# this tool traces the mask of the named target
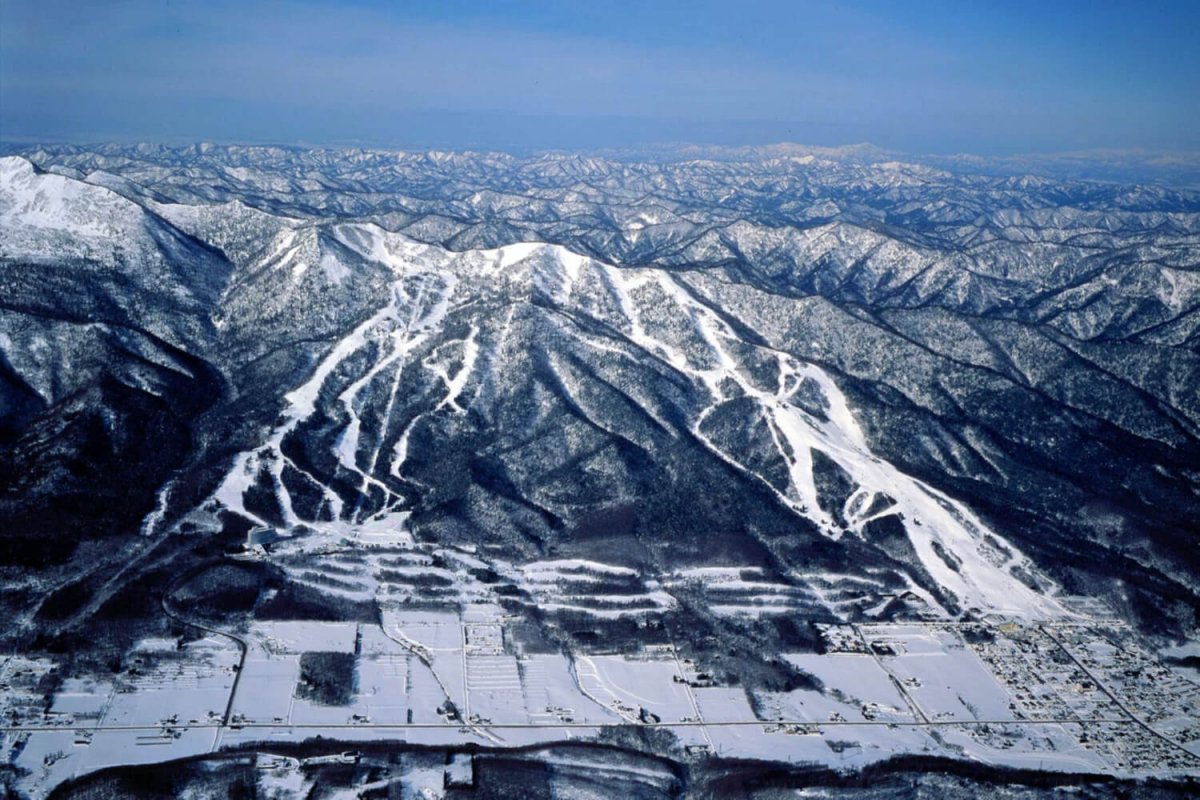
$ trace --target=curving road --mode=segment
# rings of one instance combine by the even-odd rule
[[[160,605],[165,615],[172,620],[208,633],[227,638],[233,641],[239,649],[240,655],[233,682],[220,727],[229,726],[238,687],[248,653],[248,644],[240,636],[185,618],[171,608],[170,597],[181,584],[213,566],[224,563],[226,559],[215,559],[196,566],[174,579],[166,588],[161,596]]]

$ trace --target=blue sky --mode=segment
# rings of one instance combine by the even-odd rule
[[[0,138],[57,141],[226,141],[497,149],[590,148],[676,141],[747,145],[787,140],[828,146],[864,141],[911,152],[1008,154],[1105,148],[1167,150],[1200,150],[1200,2],[909,0],[902,2],[721,1],[439,2],[80,2],[0,0]]]

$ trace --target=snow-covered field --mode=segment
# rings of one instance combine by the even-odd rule
[[[1009,707],[1011,700],[1007,692],[974,653],[967,648],[952,629],[923,629],[918,626],[907,628],[896,626],[890,634],[878,635],[872,629],[871,640],[894,648],[899,653],[894,656],[885,655],[880,659],[887,669],[906,689],[909,696],[928,720],[971,720],[998,721],[1013,720],[1014,716]]]
[[[606,726],[644,725],[671,730],[679,745],[723,756],[856,767],[903,752],[951,755],[1016,766],[1122,774],[1194,774],[1200,763],[1183,745],[1194,745],[1174,716],[1154,716],[1155,686],[1124,690],[1123,703],[1164,724],[1157,734],[1112,705],[1111,719],[1074,716],[1070,702],[1045,705],[1062,718],[1019,718],[1013,713],[1026,693],[1072,694],[1056,672],[1065,657],[1021,645],[1030,636],[1061,638],[1070,649],[1086,652],[1097,673],[1123,675],[1131,656],[1113,648],[1103,634],[1071,622],[1045,628],[990,628],[990,638],[968,645],[958,627],[945,623],[874,624],[857,627],[860,643],[834,630],[830,654],[792,653],[787,661],[820,681],[821,688],[771,692],[712,685],[668,648],[651,649],[637,656],[526,654],[511,649],[503,615],[479,605],[463,613],[392,610],[383,624],[259,622],[244,636],[249,649],[234,699],[230,726],[221,725],[238,658],[237,649],[218,639],[201,639],[176,652],[168,641],[149,641],[139,649],[145,668],[111,682],[75,679],[65,682],[52,704],[53,717],[27,719],[24,731],[5,734],[26,789],[36,794],[70,777],[115,764],[156,762],[259,742],[303,741],[318,735],[344,741],[394,740],[435,745],[474,744],[502,747],[594,737]],[[354,653],[353,695],[346,705],[324,705],[299,696],[300,653],[324,650]],[[1012,684],[1018,669],[1028,682],[1043,670],[1051,676],[1043,687]],[[1162,681],[1182,680],[1177,672],[1151,673]],[[32,677],[44,666],[13,668]],[[1170,683],[1171,692],[1198,686]],[[1163,737],[1181,737],[1178,747]]]
[[[804,692],[774,693],[763,701],[778,704],[778,715],[788,719],[810,719],[815,723],[839,717],[846,720],[863,721],[870,719],[885,721],[912,722],[917,721],[892,679],[875,658],[864,654],[793,654],[784,655],[788,662],[817,678],[824,686],[824,692]]]

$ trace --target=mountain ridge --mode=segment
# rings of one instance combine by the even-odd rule
[[[1017,539],[1007,547],[1051,554],[1050,580],[1081,588],[1096,579],[1060,553],[1099,545],[1118,557],[1140,592],[1169,592],[1186,628],[1198,571],[1188,558],[1177,558],[1197,502],[1186,452],[1195,441],[1200,370],[1192,347],[1200,286],[1192,253],[1200,216],[1190,211],[997,210],[974,218],[969,235],[937,222],[943,240],[912,226],[911,198],[888,178],[864,182],[871,194],[855,197],[864,175],[896,173],[897,165],[763,162],[779,199],[798,197],[789,186],[827,187],[804,201],[812,208],[833,202],[837,217],[811,227],[775,218],[776,228],[743,217],[697,225],[671,193],[697,176],[695,163],[621,165],[621,183],[599,187],[553,171],[529,207],[482,205],[488,181],[507,192],[530,181],[538,161],[461,154],[454,159],[408,159],[435,171],[403,178],[452,214],[400,211],[387,174],[382,188],[338,177],[382,156],[278,150],[108,148],[103,154],[64,149],[44,166],[93,175],[124,195],[131,213],[149,215],[201,248],[221,276],[193,311],[165,299],[167,318],[205,317],[206,334],[185,339],[193,354],[223,376],[212,427],[173,461],[171,480],[146,507],[148,534],[181,525],[230,531],[229,515],[202,510],[234,452],[253,452],[289,412],[287,399],[350,332],[370,323],[397,326],[425,288],[396,284],[393,248],[429,262],[417,270],[432,292],[468,291],[433,273],[451,264],[455,282],[499,270],[502,288],[478,295],[479,318],[449,308],[448,337],[413,366],[388,357],[386,331],[328,375],[346,391],[345,371],[381,358],[360,380],[393,375],[353,408],[316,386],[302,446],[273,444],[291,467],[271,466],[265,488],[248,487],[255,511],[225,492],[225,511],[240,509],[247,523],[302,522],[292,509],[272,509],[290,481],[310,525],[322,502],[381,510],[393,492],[430,496],[397,505],[416,524],[463,533],[466,519],[500,513],[538,553],[576,526],[532,476],[504,447],[545,459],[545,446],[519,437],[480,461],[486,439],[461,422],[419,423],[396,393],[403,373],[432,399],[438,385],[483,392],[488,412],[450,394],[430,401],[438,414],[478,415],[500,431],[529,415],[505,411],[492,375],[475,387],[464,363],[488,358],[490,314],[507,316],[536,356],[515,372],[544,378],[507,388],[535,404],[552,401],[591,444],[563,462],[584,497],[600,497],[614,474],[631,483],[612,497],[653,496],[694,464],[717,458],[710,481],[728,481],[730,467],[788,508],[806,507],[808,534],[840,529],[852,496],[830,505],[843,466],[818,460],[819,487],[794,496],[797,451],[780,438],[779,420],[754,410],[782,365],[817,382],[789,407],[817,428],[831,393],[845,395],[872,451],[924,484],[951,488]],[[401,433],[427,473],[438,435],[478,453],[454,465],[476,485],[430,492],[417,470],[373,475],[373,459],[400,446]],[[932,583],[929,575],[963,554],[866,555],[854,544],[855,557],[908,565],[931,608],[945,605],[936,592],[960,580],[952,568]],[[1080,516],[1057,508],[1064,500],[1078,509],[1109,507],[1134,552],[1094,529],[1076,543],[1064,532],[1087,530]],[[1027,185],[925,172],[954,186],[968,206]],[[749,201],[765,192],[720,163],[709,177]],[[1011,234],[968,258],[962,245],[998,225]],[[1100,259],[1060,231],[1077,223],[1111,255]],[[1048,238],[1069,266],[1045,274],[1036,240]],[[1143,276],[1147,265],[1173,275],[1168,296]],[[1045,180],[1033,188],[1048,198],[1077,189]],[[30,370],[12,341],[4,348],[19,377]],[[318,164],[334,167],[323,179],[286,178]],[[704,378],[724,358],[742,378]],[[670,451],[685,459],[665,472],[647,467]],[[706,407],[697,390],[722,399],[694,425],[684,422]],[[947,197],[937,186],[924,214],[940,214]],[[1064,445],[1086,454],[1099,473],[1064,456]],[[1159,529],[1144,541],[1128,535],[1152,518]],[[1156,190],[1157,201],[1173,209],[1185,195]],[[682,434],[698,448],[685,458],[674,444]],[[582,162],[584,173],[608,174],[615,166]],[[1104,190],[1114,199],[1129,190],[1087,187],[1082,199]],[[643,314],[656,333],[638,345]],[[389,427],[392,414],[410,417],[404,432]],[[783,539],[773,533],[761,543],[778,554]],[[1035,428],[1027,436],[1014,421],[1023,413]],[[1113,346],[1140,356],[1110,361]],[[178,172],[180,158],[209,159]],[[238,166],[211,170],[235,152]],[[640,194],[632,174],[653,178]],[[584,504],[579,517],[609,512]],[[389,302],[400,304],[391,316],[376,318]],[[9,245],[6,264],[26,258]],[[368,199],[379,207],[345,213]],[[718,436],[732,451],[703,440]]]

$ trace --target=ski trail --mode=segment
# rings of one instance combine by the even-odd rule
[[[169,498],[174,482],[174,477],[165,483],[156,494],[156,502],[154,508],[144,519],[139,531],[140,535],[145,537],[152,536],[164,518],[169,504]]]
[[[402,467],[408,456],[409,438],[413,429],[417,423],[425,414],[421,414],[414,418],[403,430],[394,447],[392,461],[389,472],[393,476],[403,481],[404,477],[401,472]]]
[[[775,350],[780,370],[773,392],[757,388],[724,343],[740,340],[722,319],[683,289],[669,273],[657,272],[651,279],[667,294],[707,348],[716,366],[708,369],[695,366],[679,349],[648,334],[641,322],[631,292],[649,279],[637,274],[627,280],[623,271],[606,267],[602,275],[628,320],[629,337],[639,346],[705,387],[713,401],[693,422],[692,431],[706,447],[739,470],[762,480],[789,509],[816,522],[826,535],[836,539],[844,535],[841,527],[819,505],[811,452],[818,449],[849,474],[857,486],[844,506],[851,533],[863,537],[868,521],[898,512],[922,566],[938,584],[948,589],[962,607],[1052,615],[1063,613],[1057,602],[1018,580],[1013,573],[1019,570],[1035,571],[1029,559],[1001,540],[963,506],[873,455],[844,395],[825,371]],[[790,487],[785,494],[724,451],[702,431],[704,421],[726,398],[724,384],[731,381],[742,395],[756,399],[767,422],[775,449],[789,466]],[[810,380],[820,389],[826,419],[817,418],[792,403],[791,396]],[[886,493],[896,501],[887,508],[867,517],[864,513],[877,493]],[[957,558],[958,564],[948,563],[938,549]]]
[[[874,456],[844,394],[825,370],[771,347],[749,344],[672,273],[660,270],[622,269],[534,243],[458,255],[392,237],[371,226],[338,226],[332,235],[366,257],[387,265],[396,273],[384,306],[333,346],[304,383],[286,395],[286,408],[262,448],[238,458],[215,498],[257,522],[263,520],[245,509],[244,491],[270,473],[286,525],[298,524],[282,477],[284,468],[293,468],[320,487],[336,520],[360,526],[362,506],[378,490],[386,503],[405,500],[380,478],[403,479],[417,425],[429,414],[465,412],[463,397],[485,359],[487,370],[478,391],[499,391],[489,382],[510,339],[517,303],[511,304],[502,328],[485,333],[474,323],[464,338],[442,342],[419,362],[444,388],[404,424],[386,457],[383,452],[401,402],[406,367],[445,322],[461,275],[488,285],[530,280],[538,292],[568,302],[587,273],[611,296],[613,312],[603,319],[624,337],[619,348],[584,335],[583,343],[632,359],[652,358],[692,383],[707,401],[691,411],[688,426],[701,445],[739,471],[762,481],[786,508],[814,522],[826,537],[871,537],[875,520],[891,515],[903,525],[921,567],[961,607],[1048,615],[1062,613],[1056,601],[1017,579],[1019,574],[1039,574],[1027,557],[985,527],[966,507]],[[333,401],[345,413],[331,452],[341,468],[357,477],[358,497],[350,513],[331,486],[282,456],[282,442],[317,411],[321,391],[349,357],[362,358],[367,347],[372,358]],[[770,483],[704,431],[709,420],[726,402],[744,397],[753,401],[749,423],[766,425],[763,446],[786,465],[786,482]],[[844,471],[853,483],[839,513],[845,528],[821,506],[814,457],[818,451]],[[364,415],[373,387],[378,387],[379,420],[370,448],[364,444]],[[750,346],[761,359],[775,359],[776,375],[765,385],[758,365],[743,361]],[[380,458],[391,461],[381,475]]]
[[[390,425],[400,387],[405,358],[427,340],[430,332],[441,323],[449,312],[449,302],[457,286],[457,280],[451,275],[439,273],[424,273],[422,277],[415,297],[409,305],[408,319],[404,325],[395,327],[389,334],[390,351],[344,391],[337,400],[350,418],[335,447],[335,454],[343,466],[360,477],[359,498],[351,515],[352,521],[356,520],[369,487],[376,487],[383,492],[386,505],[401,497],[374,475],[380,453]],[[369,456],[365,467],[358,467],[358,453],[362,421],[356,409],[356,405],[365,388],[379,375],[394,366],[395,372],[374,447]],[[441,278],[442,286],[435,300],[426,311],[425,302],[430,281]],[[393,296],[393,306],[398,310],[400,305],[398,293]],[[423,317],[416,316],[424,310]]]
[[[444,347],[453,344],[461,344],[463,349],[462,364],[452,377],[445,368],[431,361],[432,355],[423,361],[423,365],[438,376],[446,387],[446,395],[438,404],[434,410],[439,411],[448,407],[459,413],[465,413],[457,401],[473,371],[479,350],[476,339],[479,332],[478,326],[472,324],[467,338],[458,342],[447,343]]]
[[[290,529],[302,522],[292,505],[290,494],[283,480],[284,468],[291,467],[321,489],[324,502],[336,520],[344,518],[344,500],[324,481],[283,455],[283,441],[316,413],[320,394],[335,371],[348,359],[381,341],[387,352],[335,399],[349,419],[331,449],[340,466],[359,476],[360,488],[356,511],[368,491],[374,487],[382,491],[388,502],[397,496],[372,474],[381,444],[375,448],[365,470],[359,467],[357,454],[362,422],[357,410],[358,397],[376,376],[396,364],[396,374],[381,437],[386,434],[402,368],[401,360],[410,353],[445,316],[456,281],[453,275],[418,269],[403,257],[389,251],[376,231],[367,230],[366,242],[348,238],[343,228],[335,228],[334,235],[342,243],[388,265],[398,277],[387,288],[387,302],[333,346],[303,383],[285,395],[285,409],[264,443],[254,451],[240,455],[213,496],[218,502],[259,524],[269,525],[261,516],[246,509],[244,494],[258,479],[260,468],[270,476],[285,528]],[[296,236],[289,232],[277,245],[269,259],[285,258],[296,246]],[[440,278],[445,288],[431,308],[423,308],[426,285]],[[416,297],[412,297],[407,289],[416,281]],[[408,311],[405,325],[400,323],[401,311]]]
[[[324,501],[328,503],[334,519],[340,518],[343,506],[343,500],[324,483],[311,473],[286,456],[281,454],[285,466],[289,466],[322,490]]]

